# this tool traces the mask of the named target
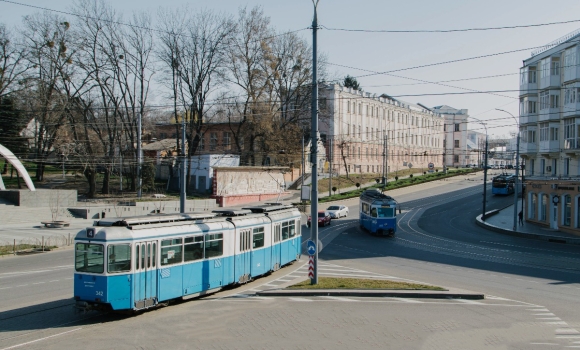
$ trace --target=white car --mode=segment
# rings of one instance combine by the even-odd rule
[[[341,217],[345,217],[348,216],[349,212],[349,208],[343,205],[332,205],[334,206],[329,206],[326,210],[330,215],[332,219],[337,219]]]

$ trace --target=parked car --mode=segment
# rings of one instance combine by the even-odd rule
[[[339,218],[348,216],[349,212],[349,208],[343,205],[331,205],[333,206],[329,206],[326,210],[330,215],[332,219],[337,219]]]
[[[330,225],[331,221],[331,217],[329,213],[325,211],[319,211],[317,217],[318,215],[318,226],[323,226]],[[311,216],[309,216],[307,222],[307,227],[310,227],[311,223]]]

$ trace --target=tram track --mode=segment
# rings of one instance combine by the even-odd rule
[[[449,238],[440,237],[431,233],[427,233],[414,225],[419,219],[415,217],[423,212],[426,208],[418,206],[407,212],[398,221],[398,226],[402,232],[425,239],[432,241],[434,243],[426,243],[398,236],[398,241],[403,245],[417,249],[452,256],[490,262],[501,262],[524,267],[531,267],[551,271],[558,271],[576,274],[580,274],[580,268],[562,266],[576,266],[579,260],[574,257],[566,257],[550,255],[538,257],[537,253],[526,252],[516,249],[509,249],[492,248],[488,246],[464,242]],[[485,251],[487,254],[476,252],[474,251]],[[436,244],[437,241],[444,244]],[[513,246],[515,248],[521,247]]]

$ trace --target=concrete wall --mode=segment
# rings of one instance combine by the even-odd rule
[[[120,205],[102,205],[82,207],[81,206],[71,207],[67,209],[77,217],[88,219],[95,219],[102,218],[104,213],[106,217],[122,217],[139,216],[157,212],[171,214],[180,212],[180,201],[150,201],[148,202],[131,202]],[[217,207],[216,199],[207,199],[203,200],[186,200],[185,212],[192,212],[211,211]]]
[[[77,190],[59,190],[37,189],[36,191],[22,190],[8,190],[0,191],[0,198],[4,199],[17,206],[36,207],[68,207],[77,205]]]

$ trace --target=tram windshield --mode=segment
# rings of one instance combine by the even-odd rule
[[[378,208],[377,209],[377,213],[379,218],[394,217],[395,215],[395,208],[391,208],[382,207]]]
[[[100,273],[104,273],[104,248],[102,244],[81,243],[77,243],[75,250],[75,268],[77,272]]]

